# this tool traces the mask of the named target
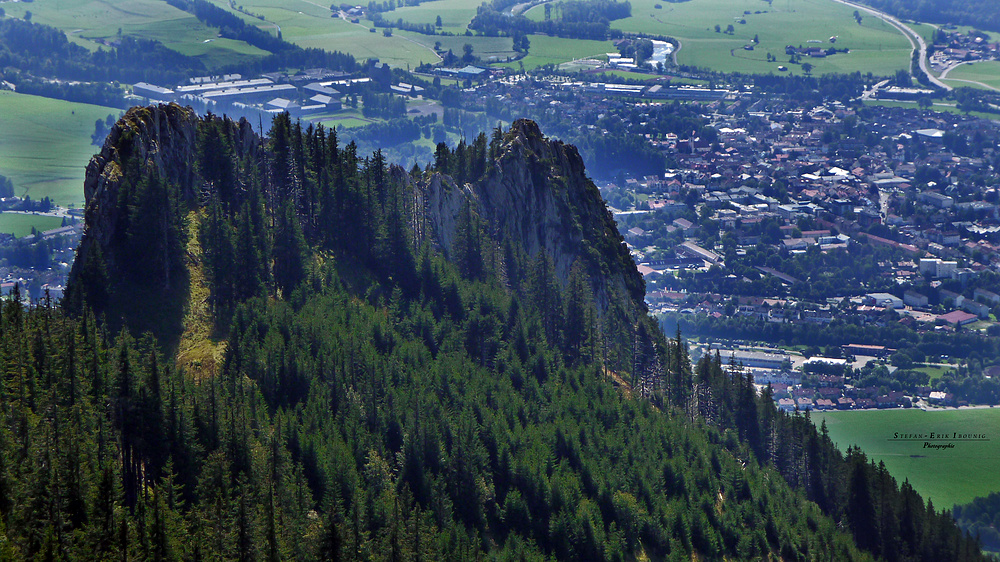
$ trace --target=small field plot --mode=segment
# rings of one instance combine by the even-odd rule
[[[33,2],[4,2],[4,8],[8,15],[22,18],[27,10],[32,12],[32,21],[62,29],[71,40],[93,50],[101,45],[95,40],[115,38],[120,30],[123,35],[155,39],[174,50],[201,59],[210,69],[243,57],[267,55],[266,52],[239,41],[218,38],[218,30],[201,23],[195,16],[159,0],[131,0],[127,2],[112,2],[97,0],[38,0]]]
[[[263,16],[264,20],[245,19],[263,29],[275,33],[280,30],[283,39],[306,48],[319,48],[330,51],[338,51],[351,54],[360,60],[376,58],[395,67],[417,66],[422,62],[436,62],[437,58],[428,47],[395,33],[390,37],[385,37],[381,29],[370,30],[371,21],[362,20],[364,24],[354,24],[333,15],[329,8],[330,3],[318,3],[307,0],[243,0],[240,4],[244,10],[256,15]],[[211,0],[218,6],[236,13],[223,0]]]
[[[977,87],[989,89],[1000,90],[1000,62],[996,61],[986,61],[974,63],[963,64],[954,68],[949,71],[944,80],[948,84],[957,88],[966,86],[971,87]]]
[[[831,438],[842,451],[856,444],[875,462],[883,461],[898,483],[907,479],[920,494],[933,501],[937,509],[950,509],[955,503],[964,504],[977,497],[1000,491],[1000,424],[1000,408],[926,411],[916,409],[813,413],[812,418],[818,427],[825,418]],[[984,439],[950,438],[955,435],[984,435]],[[952,445],[944,448],[927,447],[927,443],[934,445]]]
[[[613,43],[609,41],[599,41],[561,38],[544,35],[529,35],[530,44],[529,54],[521,60],[526,70],[549,64],[562,64],[573,60],[600,56],[615,50]],[[498,65],[514,68],[519,68],[518,62],[511,62]]]
[[[389,21],[395,21],[401,18],[406,22],[420,24],[436,24],[436,20],[439,15],[442,21],[442,30],[454,33],[464,34],[467,27],[476,14],[480,3],[472,0],[431,0],[422,2],[419,6],[407,6],[382,14],[383,18]]]
[[[670,36],[682,42],[677,55],[678,63],[727,72],[778,73],[778,65],[788,66],[792,74],[805,74],[799,65],[790,65],[785,46],[849,49],[850,53],[841,53],[821,58],[801,57],[812,66],[812,74],[859,71],[887,75],[908,67],[911,49],[909,41],[895,28],[875,17],[864,16],[860,25],[855,21],[852,8],[826,0],[778,0],[769,4],[762,0],[696,0],[674,3],[653,0],[632,3],[632,17],[611,22],[612,27],[628,32]],[[543,12],[537,7],[529,11],[529,17],[537,17]],[[774,57],[773,62],[768,62],[768,53]]]
[[[17,195],[29,195],[36,200],[47,196],[61,206],[83,206],[83,182],[86,166],[91,156],[99,150],[91,141],[97,119],[105,120],[109,113],[117,117],[119,109],[69,102],[0,90],[0,173],[12,179]]]
[[[487,62],[498,61],[504,61],[508,58],[513,58],[518,54],[513,49],[513,39],[508,37],[466,36],[462,35],[456,36],[433,36],[404,31],[394,30],[394,33],[420,44],[432,50],[438,41],[442,50],[446,52],[450,49],[456,56],[463,56],[464,45],[468,44],[472,46],[474,56]],[[423,62],[435,62],[439,59],[432,54],[430,59],[427,59]]]
[[[0,233],[11,234],[18,238],[31,234],[33,227],[42,232],[60,227],[62,223],[62,218],[53,216],[4,212],[0,214]]]
[[[920,366],[916,366],[912,369],[914,370],[926,373],[932,381],[940,378],[947,372],[956,370],[954,368],[938,366],[939,365],[924,365]]]

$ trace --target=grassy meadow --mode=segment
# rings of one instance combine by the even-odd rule
[[[26,11],[32,12],[32,21],[62,29],[71,41],[93,50],[102,46],[97,40],[115,38],[120,30],[125,35],[150,38],[161,41],[166,46],[183,54],[199,58],[209,69],[232,63],[234,59],[267,55],[267,52],[242,42],[218,37],[218,31],[200,22],[195,16],[173,7],[161,0],[131,0],[127,3],[95,0],[38,0],[31,2],[3,3],[8,16],[24,17]]]
[[[31,234],[33,227],[40,231],[45,231],[60,227],[62,223],[61,217],[18,213],[4,212],[0,214],[0,233],[9,233],[19,238]]]
[[[441,31],[463,34],[471,20],[476,15],[480,2],[473,0],[432,0],[423,2],[418,6],[406,6],[390,12],[382,13],[385,20],[394,21],[401,18],[407,22],[418,24],[435,24],[438,16],[442,19]]]
[[[353,24],[333,15],[329,8],[330,3],[320,3],[307,0],[243,0],[239,3],[246,11],[265,17],[264,21],[240,15],[246,20],[263,29],[276,33],[279,27],[283,39],[306,48],[315,48],[350,53],[360,60],[375,57],[391,66],[405,68],[408,64],[412,68],[423,62],[437,62],[438,58],[429,47],[394,32],[391,37],[385,37],[380,29],[370,32],[371,22],[362,19],[360,24]],[[237,14],[225,0],[210,0],[218,6]],[[392,17],[392,12],[387,15],[388,19],[396,19],[400,16]]]
[[[990,409],[976,409],[925,411],[917,409],[813,413],[812,418],[818,427],[825,418],[832,439],[842,451],[852,445],[858,445],[875,462],[883,461],[892,475],[901,483],[905,478],[923,496],[932,500],[938,509],[966,503],[977,497],[1000,491],[1000,480],[996,477],[1000,472],[1000,408]],[[896,433],[985,433],[989,441],[954,441],[953,449],[929,449],[923,447],[923,441],[905,441],[893,439]]]
[[[12,179],[17,195],[29,195],[36,200],[46,196],[63,206],[82,206],[85,168],[90,158],[99,149],[90,142],[97,118],[103,120],[110,114],[118,116],[120,109],[70,102],[0,90],[0,156],[0,173]]]
[[[956,88],[963,87],[985,88],[983,85],[995,90],[1000,90],[1000,62],[996,61],[985,61],[966,64],[961,65],[952,69],[943,81]],[[982,85],[974,83],[975,82],[981,83]]]
[[[529,53],[522,60],[525,70],[530,70],[548,64],[559,64],[578,59],[599,56],[616,50],[612,41],[603,41],[561,38],[542,35],[531,35]],[[496,65],[514,68],[519,68],[518,61]]]
[[[686,2],[672,3],[653,0],[632,2],[632,17],[612,22],[612,26],[623,31],[671,36],[681,41],[681,48],[677,55],[679,64],[702,67],[724,72],[777,73],[779,65],[789,66],[790,73],[802,73],[798,66],[789,65],[785,45],[808,46],[810,39],[825,48],[831,46],[828,40],[831,36],[837,36],[836,48],[850,48],[850,53],[842,53],[826,58],[807,59],[813,66],[813,74],[860,71],[886,75],[908,67],[911,48],[909,42],[898,30],[874,17],[865,15],[860,26],[854,21],[852,8],[825,0],[779,0],[769,3],[762,0],[693,0]],[[527,12],[527,16],[540,21],[544,16],[544,8],[538,5]],[[759,41],[751,52],[742,48],[751,43],[756,34]],[[766,62],[768,52],[777,58],[777,62]],[[728,25],[735,27],[732,35],[725,33]],[[720,25],[721,33],[714,32],[715,25]]]
[[[452,50],[455,55],[462,56],[465,43],[472,45],[474,55],[486,61],[502,61],[509,57],[513,59],[517,54],[513,49],[513,39],[508,37],[466,36],[462,35],[450,36],[427,35],[395,29],[393,33],[425,46],[429,49],[433,49],[436,43],[440,43],[442,51]],[[435,62],[439,59],[435,57],[424,62]]]

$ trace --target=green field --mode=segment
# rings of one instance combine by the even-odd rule
[[[898,30],[874,17],[864,16],[860,26],[854,21],[852,8],[826,0],[779,0],[770,4],[760,0],[694,0],[678,3],[647,1],[632,3],[632,17],[612,22],[612,27],[628,32],[670,36],[681,40],[681,49],[677,52],[678,64],[710,68],[721,72],[776,73],[779,65],[789,66],[789,73],[802,74],[798,66],[788,64],[785,45],[810,46],[809,40],[820,41],[814,45],[826,48],[831,46],[827,39],[837,35],[836,48],[850,48],[850,53],[839,53],[831,57],[804,59],[814,66],[813,73],[872,72],[877,75],[887,75],[908,67],[911,49],[909,42]],[[543,8],[539,6],[527,11],[526,16],[539,20],[544,17]],[[756,34],[759,40],[753,51],[742,50]],[[767,63],[768,52],[777,58],[777,62]],[[734,26],[734,33],[730,35],[724,32],[729,24]],[[720,25],[722,33],[714,32],[715,25]]]
[[[960,65],[952,69],[943,80],[950,85],[956,87],[973,87],[1000,90],[1000,62],[994,61],[986,61]],[[972,82],[978,82],[978,84]]]
[[[613,42],[562,38],[539,35],[529,35],[530,43],[529,54],[522,59],[525,70],[530,70],[548,64],[559,64],[578,59],[600,56],[615,50]],[[496,65],[512,68],[519,68],[518,61]]]
[[[30,3],[3,3],[6,14],[22,18],[27,10],[32,12],[32,21],[53,26],[63,30],[71,40],[93,50],[101,46],[96,40],[116,37],[119,30],[125,35],[157,39],[172,49],[187,55],[198,57],[209,68],[230,64],[236,59],[265,55],[269,53],[242,42],[218,37],[218,31],[203,24],[193,15],[173,7],[161,0],[131,0],[127,3],[96,0],[37,0]]]
[[[855,443],[875,462],[883,461],[893,476],[901,482],[906,478],[920,494],[932,500],[937,508],[948,508],[1000,490],[1000,410],[996,409],[977,409],[926,411],[917,409],[814,413],[812,417],[817,426],[825,419],[832,439],[842,451]],[[952,441],[954,449],[924,449],[923,440],[905,441],[894,439],[894,433],[909,433],[926,434],[932,432],[939,434],[966,433],[985,433],[989,441]]]
[[[61,206],[83,206],[83,180],[87,163],[98,148],[89,142],[97,119],[103,120],[110,114],[119,115],[118,109],[0,91],[0,155],[0,173],[11,178],[17,195],[29,194],[35,200],[48,196]]]
[[[0,233],[10,233],[19,238],[31,234],[33,227],[40,231],[45,231],[60,227],[62,223],[61,217],[41,215],[14,213],[5,212],[0,214]]]
[[[467,27],[477,12],[480,2],[472,0],[433,0],[423,2],[418,6],[407,6],[382,14],[384,19],[391,21],[395,21],[401,18],[406,22],[420,24],[435,24],[436,19],[439,15],[443,21],[441,30],[463,35]]]
[[[913,370],[926,373],[932,381],[940,378],[946,372],[956,370],[952,368],[938,366],[923,365],[912,368]]]
[[[244,0],[239,3],[246,11],[263,16],[265,21],[249,18],[231,9],[226,0],[209,0],[222,8],[240,15],[247,21],[273,33],[279,27],[283,39],[306,48],[315,48],[350,53],[360,60],[376,58],[395,67],[404,68],[408,65],[415,67],[423,62],[437,62],[438,58],[431,49],[397,33],[385,38],[380,28],[370,33],[371,22],[364,20],[358,24],[353,24],[338,17],[331,17],[330,3],[318,3],[307,0]]]
[[[904,101],[880,100],[866,100],[862,103],[866,105],[874,105],[886,107],[918,108],[916,102]],[[958,109],[954,103],[939,103],[935,102],[931,109],[938,112],[946,112],[958,114],[966,114],[965,112]],[[1000,119],[1000,115],[983,112],[973,111],[968,113],[969,115],[985,119],[994,120]]]
[[[503,61],[509,57],[513,58],[518,54],[513,49],[513,39],[509,37],[467,36],[462,35],[454,36],[433,36],[397,30],[394,33],[425,46],[429,49],[434,49],[435,43],[439,42],[442,51],[452,50],[455,55],[462,56],[465,43],[472,45],[474,56],[486,61]],[[424,62],[436,62],[438,57],[434,58]]]

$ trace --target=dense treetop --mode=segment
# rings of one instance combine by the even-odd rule
[[[951,520],[854,449],[844,457],[806,416],[779,414],[738,366],[724,366],[716,355],[692,365],[680,335],[668,340],[648,318],[611,313],[614,307],[639,309],[620,293],[599,306],[582,259],[560,278],[547,251],[528,252],[517,234],[491,232],[491,216],[470,203],[459,209],[446,259],[417,192],[426,180],[471,191],[505,161],[504,146],[523,141],[510,131],[439,151],[437,165],[408,172],[388,165],[379,152],[365,158],[324,128],[304,128],[281,115],[265,140],[243,134],[243,126],[214,116],[196,120],[192,142],[163,123],[184,123],[172,110],[128,114],[112,136],[117,154],[105,167],[98,193],[116,193],[117,208],[88,207],[88,233],[66,299],[69,315],[44,303],[27,311],[11,300],[1,309],[0,517],[8,540],[0,544],[9,558],[296,559],[608,559],[813,559],[960,560],[980,558],[978,544],[961,533]],[[152,326],[160,338],[135,339],[117,326],[135,326],[136,294],[161,307],[188,307],[204,285],[216,337],[228,343],[217,364],[175,366],[171,322]],[[195,158],[193,179],[169,169],[170,155],[149,151],[142,120]],[[577,189],[569,171],[554,163],[531,184],[541,189]]]

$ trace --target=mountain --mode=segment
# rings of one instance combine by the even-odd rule
[[[979,559],[979,546],[909,488],[853,450],[845,458],[806,416],[780,414],[738,366],[724,367],[717,355],[692,365],[680,335],[668,340],[645,313],[641,280],[575,149],[547,138],[528,120],[454,147],[438,146],[434,165],[407,171],[339,142],[336,132],[276,117],[266,138],[258,138],[248,125],[170,105],[129,110],[88,168],[86,229],[62,312],[46,304],[25,312],[12,300],[0,312],[0,357],[4,363],[0,459],[1,554],[10,558],[295,559],[609,559]],[[155,335],[137,340],[128,333],[146,327]]]

